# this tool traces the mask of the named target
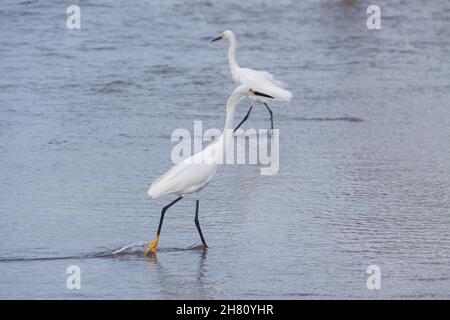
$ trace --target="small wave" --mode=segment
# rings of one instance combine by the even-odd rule
[[[83,47],[83,50],[86,51],[110,51],[115,50],[118,48],[115,46],[98,46],[94,47]]]
[[[356,117],[313,117],[309,118],[303,117],[293,117],[292,119],[295,121],[335,121],[354,122],[361,122],[366,121],[365,119]]]
[[[102,258],[109,258],[122,257],[127,255],[144,256],[148,241],[139,241],[128,245],[122,246],[118,248],[112,250],[108,250],[97,252],[74,255],[58,256],[36,257],[0,257],[0,262],[12,262],[35,261],[69,260],[91,259]],[[203,245],[193,245],[186,248],[177,248],[175,247],[158,249],[158,253],[165,252],[189,251],[192,250],[204,250]]]
[[[159,65],[154,65],[148,68],[146,68],[145,72],[154,75],[154,74],[159,75],[167,76],[176,75],[180,74],[181,70],[180,69],[167,64],[163,64]]]
[[[98,255],[82,254],[82,255],[65,256],[43,257],[0,257],[0,262],[13,262],[32,261],[40,261],[61,260],[81,259],[98,258],[102,256]]]
[[[75,255],[58,256],[38,257],[0,257],[0,262],[9,262],[32,261],[39,261],[60,260],[83,259],[108,258],[113,258],[119,256],[134,254],[144,254],[147,241],[140,241],[132,244],[120,247],[112,250],[108,250],[97,252],[87,253]]]
[[[119,80],[114,80],[116,81],[109,82],[103,85],[101,88],[97,89],[98,92],[103,93],[109,93],[118,92],[122,91],[128,87],[132,86],[134,84],[132,83],[127,81]]]

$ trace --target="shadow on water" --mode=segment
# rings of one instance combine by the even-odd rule
[[[37,257],[0,257],[0,262],[10,262],[33,261],[43,261],[60,260],[83,259],[110,258],[122,257],[127,256],[145,256],[145,252],[147,243],[146,241],[140,241],[132,244],[121,247],[117,249],[74,255],[59,256]],[[158,249],[158,253],[167,253],[174,252],[199,250],[200,251],[206,251],[202,245],[193,245],[186,248],[177,248],[175,247]],[[157,261],[155,253],[150,255],[146,256],[150,261]]]

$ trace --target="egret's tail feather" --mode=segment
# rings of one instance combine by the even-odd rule
[[[279,88],[279,92],[277,96],[275,96],[276,99],[282,101],[291,101],[291,100],[293,96],[291,92],[285,89]]]
[[[274,96],[274,100],[283,101],[289,101],[291,100],[293,96],[291,92],[285,89],[279,87],[271,86],[270,88],[266,87],[268,88],[261,87],[261,92],[271,95],[273,98]]]
[[[153,199],[161,196],[169,192],[166,189],[168,188],[163,188],[157,183],[155,183],[151,185],[147,193]]]
[[[151,198],[156,198],[160,196],[164,195],[170,192],[173,188],[173,184],[171,180],[171,179],[177,175],[181,168],[180,166],[174,166],[161,176],[154,181],[151,185],[147,193]]]

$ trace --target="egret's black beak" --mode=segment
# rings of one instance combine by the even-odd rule
[[[253,91],[254,95],[260,96],[272,99],[275,97],[256,91]]]
[[[223,39],[222,38],[222,36],[220,36],[216,38],[212,40],[210,41],[213,42]]]

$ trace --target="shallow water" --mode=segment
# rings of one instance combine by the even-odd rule
[[[450,6],[447,2],[397,1],[378,1],[382,10],[382,30],[368,31],[365,24],[368,1],[357,1],[351,6],[339,1],[216,2],[146,1],[135,2],[79,1],[82,12],[82,31],[65,29],[65,6],[41,1],[4,1],[0,3],[0,236],[0,298],[121,299],[202,298],[290,299],[355,298],[450,298],[450,127],[449,106]],[[280,128],[280,174],[261,177],[258,166],[224,166],[202,195],[199,218],[210,250],[202,251],[193,220],[195,203],[191,198],[180,202],[167,213],[157,258],[143,257],[144,240],[151,240],[156,230],[161,207],[172,200],[171,196],[151,201],[145,193],[151,182],[170,167],[171,133],[174,128],[192,129],[194,120],[204,120],[204,127],[223,127],[226,97],[234,88],[226,63],[226,44],[208,42],[224,29],[234,29],[239,40],[238,59],[242,66],[266,69],[288,84],[295,97],[291,104],[273,103],[275,126]],[[381,268],[381,290],[366,289],[366,268],[373,263]],[[66,267],[77,264],[81,270],[81,290],[66,289]],[[244,127],[267,128],[269,124],[266,109],[257,107]],[[242,118],[248,107],[243,102],[236,117]]]

